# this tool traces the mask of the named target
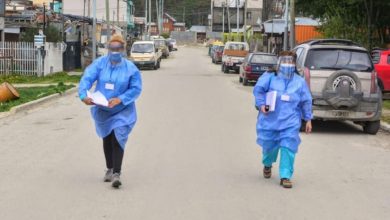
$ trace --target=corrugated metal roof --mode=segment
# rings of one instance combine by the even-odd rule
[[[285,20],[283,19],[272,19],[274,20],[269,20],[263,23],[265,31],[265,33],[276,33],[280,34],[284,32],[285,26]],[[310,18],[301,17],[297,17],[296,20],[295,24],[298,25],[317,26],[321,25],[320,24],[319,22]]]
[[[206,33],[207,31],[207,26],[199,26],[195,25],[191,27],[190,30],[191,31],[201,33]]]

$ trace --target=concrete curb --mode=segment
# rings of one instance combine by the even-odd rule
[[[13,107],[10,111],[2,113],[0,113],[0,119],[2,119],[10,116],[20,112],[32,109],[38,106],[51,101],[60,97],[62,97],[74,94],[75,93],[78,91],[78,87],[77,86],[67,90],[63,93],[62,94],[58,93],[47,96],[40,99],[35,100],[18,106]]]
[[[381,129],[387,132],[390,132],[390,124],[389,124],[385,122],[381,121],[380,128],[381,126]]]

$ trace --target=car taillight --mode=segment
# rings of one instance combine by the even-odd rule
[[[250,65],[246,65],[244,69],[246,72],[251,72],[252,71],[252,67]]]
[[[371,86],[370,93],[373,94],[377,92],[377,73],[374,69],[374,71],[372,71],[371,76]]]
[[[310,72],[309,68],[305,68],[304,71],[304,77],[307,84],[310,90]]]

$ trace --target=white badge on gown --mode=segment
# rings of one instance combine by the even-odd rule
[[[284,101],[289,102],[290,100],[290,96],[285,94],[286,95],[282,95],[281,97],[281,100]]]
[[[105,85],[105,89],[110,90],[114,90],[114,84],[110,83],[106,83]]]

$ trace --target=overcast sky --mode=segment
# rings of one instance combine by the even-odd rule
[[[83,15],[84,0],[63,0],[64,2],[64,13],[68,14]],[[100,19],[105,18],[106,13],[105,0],[96,0],[97,4],[96,9],[97,7],[96,13],[97,11],[97,18]],[[117,0],[109,0],[110,14],[110,20],[112,20],[113,14],[114,9],[115,11],[115,19],[116,21]],[[122,0],[120,0],[120,15],[119,19],[121,20],[126,19],[126,3]],[[86,16],[88,11],[87,9],[88,1],[89,0],[86,0]],[[93,0],[90,0],[91,4],[91,15],[90,15],[92,18],[92,4]]]

